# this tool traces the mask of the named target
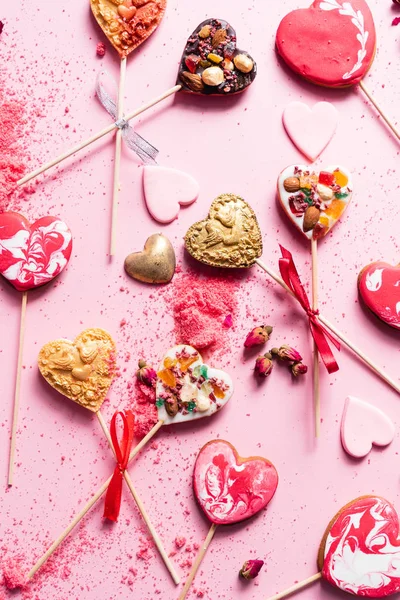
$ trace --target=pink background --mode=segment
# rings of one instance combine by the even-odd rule
[[[280,65],[274,51],[274,36],[280,18],[299,5],[298,0],[264,1],[217,0],[209,13],[204,4],[169,0],[165,19],[151,39],[128,59],[126,108],[136,107],[174,84],[178,62],[187,36],[205,17],[223,17],[237,29],[238,43],[258,60],[258,77],[245,95],[223,99],[180,97],[168,100],[136,121],[137,130],[160,149],[159,163],[191,172],[202,183],[198,203],[181,211],[178,221],[163,227],[151,220],[142,200],[140,162],[127,148],[123,151],[117,253],[111,264],[107,256],[112,180],[113,140],[111,136],[42,177],[26,200],[25,213],[32,219],[47,213],[60,214],[74,232],[74,250],[69,266],[56,283],[29,294],[14,488],[6,490],[8,443],[17,348],[20,295],[0,281],[0,371],[2,375],[0,415],[1,478],[0,555],[22,554],[27,571],[113,469],[114,463],[94,417],[51,390],[38,374],[36,359],[41,345],[60,336],[74,338],[83,328],[97,326],[109,330],[118,344],[121,375],[112,388],[103,411],[108,420],[116,408],[129,405],[126,389],[142,354],[156,364],[173,340],[173,319],[159,290],[128,280],[122,267],[126,254],[140,249],[149,234],[162,231],[172,240],[184,270],[187,266],[181,239],[190,224],[206,215],[211,200],[223,191],[241,194],[255,208],[264,237],[264,260],[277,269],[278,241],[292,250],[305,282],[310,270],[309,247],[275,205],[276,177],[287,164],[304,161],[284,132],[281,121],[283,108],[293,100],[331,100],[341,113],[337,134],[321,158],[325,164],[341,162],[354,172],[354,198],[342,223],[320,244],[321,312],[398,379],[399,335],[359,306],[356,283],[358,271],[369,262],[381,259],[396,264],[399,259],[398,144],[357,89],[333,92],[302,82]],[[398,424],[399,397],[344,349],[339,356],[341,370],[331,377],[321,370],[322,437],[316,442],[313,433],[311,374],[294,383],[284,369],[276,369],[272,376],[259,384],[252,376],[252,360],[243,360],[242,343],[254,323],[267,322],[275,327],[273,344],[285,341],[296,346],[311,365],[311,343],[304,316],[292,300],[255,268],[241,279],[240,313],[230,334],[231,352],[209,362],[230,371],[237,388],[231,401],[219,415],[200,423],[164,428],[156,438],[157,446],[144,451],[131,468],[132,479],[169,552],[177,535],[187,537],[187,544],[201,543],[209,529],[194,500],[191,487],[193,461],[202,444],[220,435],[234,444],[242,456],[260,454],[273,461],[281,477],[277,492],[268,509],[246,524],[218,530],[193,587],[191,598],[260,600],[316,572],[317,549],[326,525],[340,507],[360,494],[376,493],[399,505],[399,434],[387,450],[375,450],[362,461],[353,460],[343,452],[338,434],[345,397],[350,393],[380,406]],[[91,18],[88,1],[72,0],[68,3],[27,0],[3,4],[1,18],[6,24],[0,39],[1,84],[27,100],[27,110],[34,119],[34,130],[28,139],[32,169],[110,122],[94,95],[95,76],[102,66],[118,77],[118,58],[109,46],[104,60],[96,58],[96,45],[104,36]],[[119,524],[103,524],[101,501],[49,564],[50,571],[40,573],[22,597],[67,599],[176,598],[179,594],[154,550],[146,561],[136,556],[145,545],[146,529],[126,489]],[[398,12],[389,0],[370,0],[379,39],[376,59],[366,82],[390,115],[396,117],[400,103],[399,30],[390,26]],[[256,582],[243,583],[236,577],[242,562],[249,557],[265,559],[266,565]],[[173,559],[184,581],[195,553],[181,549]],[[341,593],[317,583],[298,598],[332,598]],[[203,267],[191,264],[200,273]]]

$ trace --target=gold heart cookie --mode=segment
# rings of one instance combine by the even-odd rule
[[[106,331],[97,328],[85,330],[78,335],[74,342],[64,339],[56,340],[48,343],[41,349],[38,359],[38,365],[40,372],[46,381],[60,393],[92,412],[96,412],[100,409],[116,373],[116,349],[114,341]]]
[[[127,273],[130,277],[143,282],[156,284],[167,283],[171,281],[175,273],[176,261],[174,249],[168,238],[161,234],[152,234],[146,241],[143,251],[129,254],[126,258],[124,266]]]
[[[222,194],[215,199],[211,205],[208,218],[191,226],[185,236],[185,246],[188,252],[197,260],[211,266],[229,268],[243,268],[250,267],[262,254],[262,238],[256,216],[251,207],[239,196],[232,194]]]
[[[163,17],[165,12],[167,0],[90,0],[91,10],[97,22],[110,42],[118,52],[121,58],[125,58],[136,48],[150,37],[157,28]]]

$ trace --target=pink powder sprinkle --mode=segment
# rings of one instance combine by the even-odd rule
[[[181,549],[186,543],[186,538],[182,536],[177,536],[174,541],[176,548]]]
[[[175,323],[175,332],[177,343],[187,343],[198,349],[203,349],[212,346],[213,350],[222,348],[227,341],[223,327],[226,315],[230,315],[232,319],[237,312],[237,302],[235,294],[239,288],[239,282],[226,276],[202,277],[189,271],[174,279],[173,294],[173,311]]]
[[[158,413],[155,404],[156,396],[154,387],[148,387],[135,377],[134,394],[133,398],[131,398],[135,415],[135,424],[134,431],[135,437],[141,439],[148,433],[158,420]]]
[[[394,18],[392,22],[392,26],[397,26],[400,22],[400,17],[395,17],[397,18]]]
[[[4,560],[2,565],[3,579],[3,584],[7,589],[11,590],[19,588],[22,588],[26,585],[27,581],[23,567],[21,558],[16,557],[10,558]]]
[[[232,315],[230,314],[228,315],[227,315],[223,323],[224,327],[229,328],[231,328],[233,326],[233,322]]]

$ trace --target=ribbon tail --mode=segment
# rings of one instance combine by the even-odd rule
[[[156,158],[159,152],[154,146],[133,130],[131,126],[127,125],[122,128],[122,135],[128,147],[135,152],[140,159],[146,164],[157,165]]]
[[[326,333],[320,324],[312,319],[309,322],[311,332],[323,362],[329,374],[335,373],[339,370],[339,366],[335,359],[326,336],[325,333],[327,334],[331,342],[340,350],[340,345],[327,331]]]
[[[104,512],[103,517],[108,519],[108,520],[116,522],[119,516],[121,504],[122,492],[123,474],[118,465],[115,469],[110,483],[107,490],[105,501]]]

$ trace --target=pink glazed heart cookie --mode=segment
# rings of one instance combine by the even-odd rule
[[[368,265],[360,272],[358,279],[358,287],[360,295],[367,307],[383,321],[396,329],[400,329],[400,266],[393,266],[384,262],[376,262]]]
[[[40,219],[31,225],[27,219],[18,213],[6,212],[0,214],[0,272],[18,291],[26,291],[46,284],[60,274],[67,264],[72,250],[72,235],[67,225],[58,218],[47,216]]]
[[[228,442],[221,440],[213,440],[206,444],[200,451],[195,464],[193,484],[196,497],[200,506],[211,522],[218,525],[226,525],[236,523],[248,519],[267,506],[274,495],[278,484],[278,475],[274,466],[267,459],[257,456],[244,459],[239,456],[235,448]]]
[[[332,585],[350,594],[372,598],[381,598],[400,592],[400,548],[398,516],[393,506],[384,498],[377,496],[364,496],[354,500],[340,510],[328,526],[321,544],[318,557],[318,566],[322,573],[322,577]]]
[[[376,46],[375,26],[371,12],[365,0],[315,0],[309,8],[294,10],[283,18],[277,30],[276,41],[277,51],[292,70],[311,82],[324,86],[338,88],[357,84],[365,75],[373,62]]]
[[[143,169],[143,185],[146,204],[150,214],[157,221],[164,224],[169,223],[178,217],[181,206],[187,206],[195,202],[199,194],[199,184],[195,179],[186,173],[175,169],[156,166],[145,166]]]
[[[309,239],[319,239],[325,236],[338,221],[346,209],[351,199],[353,186],[351,176],[348,170],[341,166],[336,165],[317,171],[305,165],[292,165],[283,170],[278,179],[277,187],[279,200],[285,212],[294,225]]]
[[[293,143],[309,160],[314,161],[322,152],[332,139],[337,127],[338,117],[338,113],[335,107],[329,102],[319,102],[311,108],[303,102],[296,101],[289,104],[285,109],[283,115],[283,122],[286,132]]]
[[[372,405],[356,398],[351,396],[346,399],[341,424],[341,439],[343,447],[347,453],[354,457],[359,458],[367,456],[371,450],[373,445],[383,447],[388,445],[393,441],[395,433],[395,427],[391,420],[383,411]]]

